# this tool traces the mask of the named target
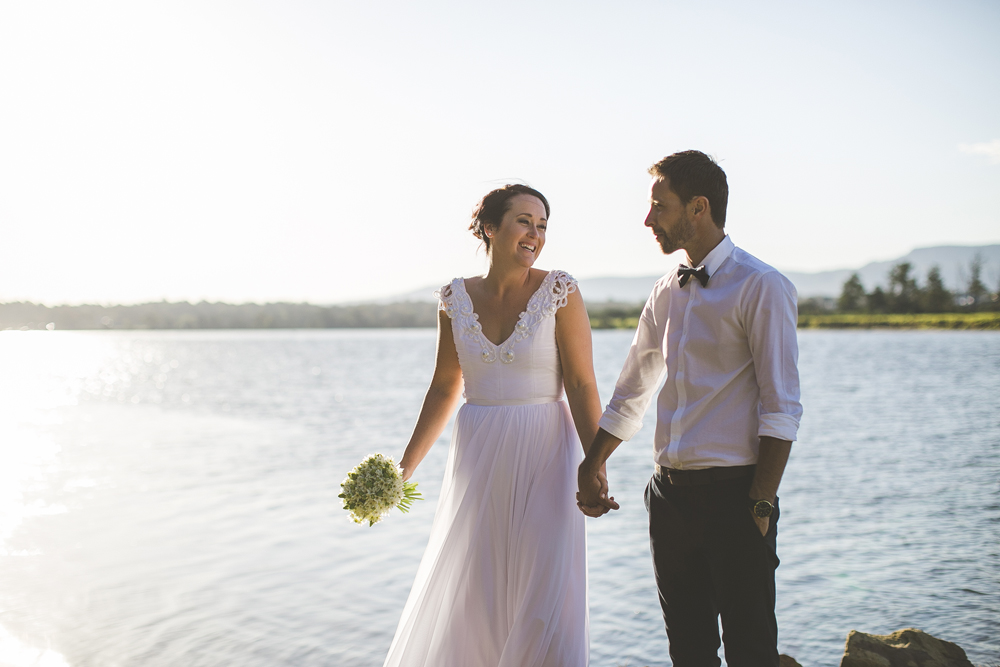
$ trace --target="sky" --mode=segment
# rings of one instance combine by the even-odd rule
[[[993,1],[907,2],[590,2],[299,1],[0,2],[0,302],[127,303],[162,300],[355,302],[402,293],[486,270],[486,258],[467,229],[470,209],[484,193],[507,182],[526,182],[545,193],[552,205],[547,241],[537,267],[564,269],[579,278],[662,274],[669,265],[644,224],[651,163],[675,151],[697,148],[714,156],[729,176],[728,230],[736,243],[775,267],[796,272],[848,268],[901,256],[915,247],[1000,243],[1000,3]]]

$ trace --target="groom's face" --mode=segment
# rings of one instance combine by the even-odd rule
[[[644,224],[652,230],[663,252],[669,254],[686,247],[687,243],[692,240],[695,234],[694,226],[687,214],[687,208],[681,201],[679,197],[669,186],[669,179],[660,179],[653,177],[650,189],[650,209]]]

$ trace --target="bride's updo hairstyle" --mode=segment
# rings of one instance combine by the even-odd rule
[[[520,184],[508,184],[486,194],[475,206],[472,213],[472,221],[469,227],[475,237],[480,238],[489,253],[491,238],[485,234],[487,225],[498,230],[504,216],[511,208],[513,198],[519,195],[527,195],[539,199],[543,204],[547,219],[550,214],[550,207],[546,198],[538,191],[528,186]]]

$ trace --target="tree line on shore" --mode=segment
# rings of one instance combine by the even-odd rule
[[[807,299],[799,304],[799,314],[815,314],[832,311],[842,313],[899,314],[977,312],[1000,311],[1000,286],[995,290],[990,290],[983,280],[983,260],[977,256],[971,261],[964,287],[958,291],[949,290],[943,282],[939,268],[935,266],[928,270],[925,280],[920,284],[911,263],[905,261],[890,268],[886,287],[878,286],[867,292],[858,274],[854,272],[843,285],[840,296],[835,300]]]

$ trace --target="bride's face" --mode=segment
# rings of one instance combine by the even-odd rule
[[[540,254],[545,242],[545,234],[547,223],[545,207],[538,198],[528,195],[517,195],[510,200],[510,207],[504,216],[498,229],[493,229],[490,250],[494,261],[501,256],[512,256],[517,263],[530,267]]]

